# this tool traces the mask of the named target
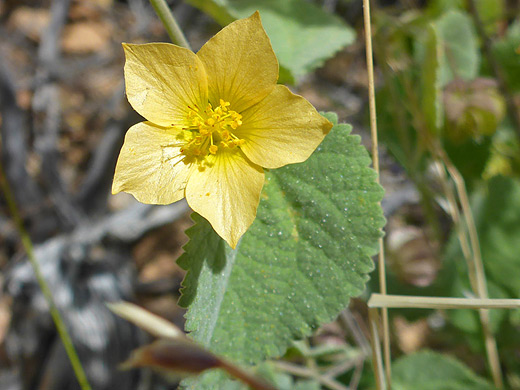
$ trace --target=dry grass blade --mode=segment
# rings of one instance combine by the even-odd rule
[[[379,390],[386,390],[387,386],[387,381],[385,381],[385,377],[383,364],[381,356],[381,351],[378,325],[379,323],[379,314],[377,308],[369,308],[369,324],[371,337],[372,357],[377,388]]]
[[[378,182],[380,173],[379,164],[378,136],[374,79],[373,56],[370,11],[370,4],[369,0],[363,0],[366,54],[368,81],[369,104],[373,165],[376,172]],[[391,387],[391,364],[390,341],[390,336],[388,314],[387,310],[383,308],[382,312],[383,334],[384,356],[386,375],[387,387]],[[387,290],[386,285],[386,274],[383,237],[379,241],[378,267],[379,271],[379,286],[381,294],[386,294]]]
[[[520,308],[520,299],[491,299],[471,298],[429,297],[407,296],[392,295],[372,294],[368,304],[369,308],[408,308],[431,309],[473,309],[477,310],[484,309],[513,309]]]
[[[131,322],[140,328],[153,335],[160,338],[173,339],[185,336],[184,332],[172,323],[134,304],[126,302],[119,302],[115,303],[107,303],[108,308],[117,315]]]

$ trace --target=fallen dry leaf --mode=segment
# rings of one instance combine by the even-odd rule
[[[107,24],[99,22],[78,22],[65,27],[61,44],[63,51],[70,54],[86,54],[103,50],[108,46],[110,37],[110,28]]]
[[[86,19],[92,20],[97,19],[103,15],[113,4],[113,0],[91,0],[87,1],[79,0],[72,3],[70,7],[69,15],[70,20],[77,21],[81,19],[85,20]]]
[[[394,326],[398,340],[399,348],[405,353],[412,353],[422,348],[426,343],[430,330],[427,320],[424,318],[414,322],[408,322],[403,316],[397,316],[394,320]]]
[[[16,8],[12,13],[7,23],[8,27],[15,30],[19,30],[23,34],[33,41],[38,42],[43,32],[50,20],[50,15],[47,9],[22,6],[23,7]]]

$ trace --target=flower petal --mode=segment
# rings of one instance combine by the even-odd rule
[[[196,55],[189,50],[172,44],[164,43],[152,43],[139,45],[129,44],[123,44],[126,60],[124,70],[127,96],[130,103],[135,110],[148,120],[161,126],[169,127],[186,124],[189,106],[205,108],[207,104],[207,79],[204,66]]]
[[[332,127],[332,123],[320,115],[312,105],[302,97],[294,94],[285,86],[277,85],[270,95],[257,104],[243,112],[242,125],[235,131],[235,135],[245,140],[242,150],[251,161],[265,168],[277,168],[288,164],[302,162],[306,160],[318,146]]]
[[[180,154],[179,146],[175,146],[178,142],[175,130],[157,126],[150,122],[141,122],[131,127],[128,131],[117,162],[112,190],[113,195],[122,191],[132,194],[139,202],[151,204],[170,204],[183,198],[191,166],[183,161],[184,155]]]
[[[278,63],[269,39],[261,23],[259,13],[255,12],[251,17],[235,21],[224,28],[204,45],[197,54],[204,64],[208,76],[209,98],[213,105],[218,105],[220,99],[231,103],[230,109],[239,112],[251,106],[262,99],[270,93],[276,84],[278,77]]]
[[[239,149],[221,150],[215,155],[207,156],[206,161],[211,165],[193,170],[186,188],[186,198],[191,208],[209,221],[215,230],[233,248],[235,248],[240,238],[254,221],[262,187],[264,182],[264,174],[262,168],[250,162]]]

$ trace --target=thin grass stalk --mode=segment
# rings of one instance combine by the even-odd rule
[[[496,341],[493,333],[490,326],[489,311],[485,309],[480,309],[479,312],[480,319],[482,324],[485,341],[485,345],[488,358],[488,362],[493,379],[494,384],[496,388],[500,390],[504,388],[502,372],[500,364],[500,360],[497,347]]]
[[[188,49],[191,50],[191,47],[184,34],[180,28],[170,9],[165,0],[150,0],[150,3],[164,26],[169,36],[173,43]]]
[[[350,390],[357,390],[360,382],[361,382],[362,375],[364,367],[364,360],[357,365],[356,366],[350,380],[349,387]]]
[[[28,258],[34,271],[37,281],[47,303],[48,304],[50,313],[73,369],[75,375],[82,390],[92,390],[75,348],[59,311],[56,305],[51,291],[44,277],[39,264],[34,254],[34,250],[32,242],[29,235],[25,229],[8,182],[5,175],[2,165],[0,161],[0,186],[4,194],[9,209],[11,213]]]
[[[433,166],[437,169],[446,198],[448,205],[448,212],[452,219],[456,230],[458,239],[461,246],[462,251],[469,273],[468,272],[471,287],[475,294],[478,290],[478,284],[475,276],[477,272],[473,271],[474,265],[472,261],[472,256],[470,247],[467,236],[466,237],[464,226],[462,223],[455,192],[450,182],[446,172],[445,166],[440,159],[436,159]]]
[[[489,363],[493,374],[500,374],[498,384],[494,378],[496,388],[503,388],[498,352],[496,346],[495,340],[489,326],[489,313],[488,309],[516,309],[520,308],[520,299],[490,299],[456,298],[425,297],[372,294],[368,304],[370,310],[377,308],[403,308],[426,309],[478,309],[485,336],[486,349]],[[491,365],[497,363],[498,369]]]
[[[470,206],[468,197],[463,178],[459,172],[442,149],[438,146],[436,151],[437,159],[435,164],[439,172],[441,180],[449,205],[449,211],[451,215],[458,232],[458,237],[467,265],[471,287],[474,293],[480,298],[487,298],[488,296],[485,275],[476,228]],[[488,362],[495,386],[499,389],[503,389],[503,384],[502,375],[496,341],[490,327],[489,313],[483,309],[478,311],[482,326]],[[466,227],[462,222],[455,195],[446,175],[447,170],[456,187],[458,196],[466,224]],[[466,236],[465,226],[468,230]]]
[[[520,309],[520,299],[500,299],[464,298],[442,297],[428,297],[416,296],[394,295],[384,295],[375,293],[371,295],[368,304],[368,308],[403,308],[426,309],[437,309],[441,310],[452,309],[473,309],[477,310],[484,309]]]
[[[447,155],[442,150],[441,157],[456,187],[467,229],[472,252],[472,260],[473,266],[469,268],[470,274],[473,272],[473,276],[476,282],[476,289],[475,293],[481,298],[488,298],[488,293],[484,267],[481,255],[479,240],[465,185],[464,179],[458,170],[451,162]],[[479,313],[484,335],[487,355],[491,373],[493,378],[494,384],[497,389],[503,389],[503,382],[497,346],[495,338],[490,327],[489,314],[487,310],[481,309]]]
[[[451,162],[447,155],[442,151],[441,157],[446,168],[455,185],[465,221],[472,253],[473,267],[477,284],[477,295],[482,298],[487,298],[488,295],[486,281],[485,272],[482,260],[478,236],[471,209],[464,181],[459,171]]]
[[[323,373],[323,377],[330,378],[332,379],[337,377],[358,366],[364,362],[368,355],[363,354],[365,353],[360,353],[357,357],[348,359],[341,363],[334,366],[330,369]]]
[[[385,381],[385,376],[381,351],[381,344],[379,336],[379,331],[378,327],[379,321],[379,315],[378,308],[369,307],[369,325],[371,337],[372,361],[374,372],[376,382],[377,390],[386,390],[387,386],[387,381]]]
[[[369,0],[363,0],[365,34],[366,56],[368,80],[369,106],[373,165],[377,175],[377,181],[379,182],[380,171],[379,166],[378,138],[374,78],[373,58],[370,7]],[[390,341],[389,322],[387,309],[382,309],[383,339],[384,358],[386,374],[386,380],[390,389],[391,387],[391,364]],[[381,237],[379,240],[378,266],[379,270],[379,286],[381,294],[387,294],[386,279],[386,273],[383,238]]]

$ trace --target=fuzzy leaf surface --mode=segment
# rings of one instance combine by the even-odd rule
[[[287,166],[267,173],[256,220],[235,249],[231,249],[212,229],[208,222],[198,215],[194,215],[195,225],[187,231],[190,241],[178,262],[188,272],[184,281],[180,304],[188,308],[186,328],[194,339],[214,352],[240,363],[255,364],[270,357],[281,356],[293,340],[305,337],[322,324],[333,320],[348,303],[351,297],[359,295],[363,290],[373,265],[371,258],[378,251],[378,239],[385,221],[380,204],[384,191],[376,182],[376,174],[369,166],[371,160],[359,137],[349,135],[351,126],[338,123],[335,114],[327,114],[328,119],[334,122],[335,126],[312,156],[304,163]],[[215,382],[209,380],[209,388],[217,388]]]

